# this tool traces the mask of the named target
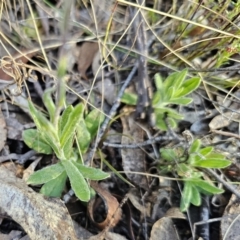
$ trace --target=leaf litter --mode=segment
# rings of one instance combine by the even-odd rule
[[[62,2],[56,5],[37,2],[32,3],[37,12],[32,13],[27,1],[18,3],[16,9],[7,2],[3,9],[1,25],[1,57],[0,80],[1,98],[4,108],[4,114],[0,119],[0,137],[1,162],[12,161],[13,166],[20,163],[25,170],[19,175],[8,170],[2,162],[0,178],[2,195],[0,206],[4,220],[17,222],[25,230],[15,234],[11,228],[3,237],[8,237],[16,234],[34,239],[99,239],[171,239],[203,237],[199,226],[196,232],[192,226],[201,221],[212,229],[211,219],[208,213],[203,219],[203,206],[193,207],[186,213],[179,212],[179,202],[183,188],[183,182],[171,181],[167,188],[162,183],[161,178],[177,179],[176,172],[166,175],[166,169],[171,166],[161,156],[158,149],[167,148],[176,149],[182,143],[187,153],[189,141],[185,141],[184,130],[192,130],[193,138],[201,138],[202,143],[208,146],[215,145],[219,154],[225,154],[233,162],[232,166],[224,170],[223,182],[231,184],[230,180],[238,179],[239,167],[238,117],[239,99],[237,78],[238,70],[221,72],[197,72],[197,68],[205,70],[225,66],[228,58],[233,59],[231,67],[239,67],[234,59],[238,57],[233,35],[235,30],[227,31],[215,25],[222,21],[235,27],[236,11],[229,1],[217,15],[220,6],[215,5],[211,6],[199,4],[190,6],[188,0],[181,3],[163,3],[146,1],[146,6],[139,0],[138,4],[122,1],[103,1],[99,6],[99,1],[80,1],[73,7],[69,16],[70,25],[65,39],[61,39],[61,21],[65,18]],[[84,148],[82,158],[86,165],[110,171],[107,166],[111,166],[111,178],[104,180],[100,183],[90,183],[91,188],[96,194],[87,205],[83,204],[74,196],[70,195],[67,205],[78,205],[78,211],[70,215],[62,201],[56,198],[46,198],[39,194],[39,185],[31,188],[24,182],[33,171],[58,163],[58,159],[52,154],[48,155],[33,153],[22,140],[22,131],[35,126],[29,118],[27,99],[31,99],[40,111],[46,115],[42,94],[48,88],[56,85],[57,79],[56,67],[59,60],[59,48],[65,40],[68,44],[65,45],[67,64],[66,80],[69,88],[66,102],[75,106],[80,100],[84,102],[86,115],[93,109],[100,109],[106,118],[101,129],[99,125],[93,124],[94,129],[100,129],[94,136],[87,135],[87,144],[81,144],[77,147]],[[150,105],[155,86],[153,81],[155,73],[160,72],[164,80],[169,75],[171,70],[189,68],[189,78],[198,74],[202,81],[201,89],[193,93],[193,102],[187,106],[183,106],[189,99],[181,99],[181,106],[175,101],[159,110],[168,109],[168,125],[153,118],[154,112]],[[235,227],[238,219],[233,219],[231,213],[237,213],[238,206],[233,204],[226,206],[232,192],[225,183],[226,195],[225,205],[210,204],[208,210],[214,213],[213,219],[222,217],[221,226],[217,226],[228,239],[237,239],[239,233]],[[124,80],[129,78],[132,67],[134,76],[133,93],[135,104],[125,97],[124,106],[118,93]],[[174,87],[169,86],[164,95],[169,99],[176,94]],[[212,33],[224,30],[220,33],[232,39],[232,43],[222,37],[222,42]],[[205,174],[204,181],[210,181],[221,173],[215,170],[215,175]],[[173,128],[178,113],[182,114],[183,120],[178,121],[177,128]],[[68,181],[63,193],[66,197],[70,190]],[[164,126],[167,131],[161,131],[154,126],[155,122],[159,126]],[[211,240],[221,238],[211,230]],[[97,111],[88,123],[92,124],[98,115]],[[209,16],[209,12],[219,20],[214,22]],[[73,222],[79,231],[78,235],[75,234]],[[25,47],[32,53],[24,55]],[[55,102],[57,95],[53,91],[52,96]],[[127,115],[124,111],[129,109],[133,112]],[[37,81],[40,92],[32,81]],[[28,146],[37,146],[40,142],[36,142]],[[175,159],[177,164],[185,159]],[[108,146],[106,140],[116,147]],[[156,9],[150,12],[147,7]],[[146,143],[140,148],[137,144]],[[159,136],[162,140],[155,141]],[[190,43],[195,43],[194,49]],[[101,154],[95,150],[101,149]],[[24,116],[19,120],[19,115]],[[97,212],[98,208],[103,211]]]

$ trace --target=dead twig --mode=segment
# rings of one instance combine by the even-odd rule
[[[218,182],[222,183],[224,187],[234,194],[240,199],[240,194],[235,188],[235,187],[229,184],[220,177],[219,178],[218,174],[211,169],[204,169],[204,171],[205,171],[209,174],[213,176]]]
[[[142,147],[153,144],[154,143],[161,141],[164,141],[169,140],[167,141],[175,140],[179,140],[179,138],[176,139],[172,137],[166,136],[158,136],[160,137],[153,138],[141,143],[132,144],[130,145],[116,144],[107,142],[103,142],[103,145],[106,146],[115,148],[119,148],[124,149],[124,148],[129,149],[133,149]]]

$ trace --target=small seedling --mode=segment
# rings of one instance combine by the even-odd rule
[[[180,207],[181,211],[186,211],[191,203],[196,206],[201,206],[201,193],[209,195],[215,194],[219,194],[224,192],[222,189],[215,187],[213,181],[206,177],[206,176],[202,170],[204,168],[225,168],[231,164],[231,161],[227,160],[223,155],[214,151],[213,147],[209,147],[201,148],[201,140],[195,140],[191,145],[187,153],[182,147],[177,148],[173,149],[164,148],[160,150],[161,158],[166,162],[163,164],[159,164],[159,169],[163,172],[175,172],[182,180],[184,185],[182,195]]]
[[[155,84],[157,89],[153,96],[152,103],[152,108],[154,109],[154,113],[156,121],[156,127],[162,130],[167,130],[168,128],[166,124],[166,119],[169,124],[174,129],[177,125],[177,120],[183,119],[183,116],[179,114],[176,110],[173,109],[172,105],[187,105],[191,103],[193,99],[186,96],[198,88],[200,84],[200,77],[195,77],[185,80],[188,72],[186,68],[184,71],[174,73],[168,76],[164,82],[159,73],[155,75]],[[122,102],[132,105],[136,105],[137,101],[137,96],[134,94],[125,93],[122,98]]]
[[[36,125],[37,129],[28,129],[23,132],[23,138],[25,143],[31,148],[40,153],[46,154],[50,154],[54,153],[60,161],[55,164],[42,169],[32,174],[29,178],[27,182],[33,185],[38,185],[43,184],[40,192],[47,196],[60,197],[65,186],[67,178],[68,176],[72,188],[78,198],[83,201],[89,201],[90,197],[90,188],[87,180],[101,180],[110,176],[106,173],[96,168],[85,166],[82,155],[87,152],[89,145],[96,134],[100,123],[104,120],[104,116],[96,109],[93,110],[84,118],[84,105],[81,103],[74,107],[70,105],[63,112],[60,116],[57,116],[57,124],[55,125],[56,115],[55,117],[56,107],[51,96],[52,90],[47,90],[44,94],[43,99],[45,106],[48,111],[50,120],[48,120],[41,111],[37,110],[31,101],[29,101],[29,107],[30,113]]]

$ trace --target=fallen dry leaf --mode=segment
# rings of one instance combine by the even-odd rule
[[[240,227],[239,229],[240,221],[240,204],[239,199],[237,199],[236,195],[233,194],[226,208],[225,209],[221,222],[221,231],[222,239],[225,240],[240,240]],[[240,191],[240,187],[238,186],[237,190]]]
[[[98,81],[95,85],[97,91],[102,95],[109,105],[112,105],[114,102],[116,98],[116,90],[115,86],[111,80],[112,79],[106,78],[102,80],[104,81]]]
[[[89,68],[93,61],[94,57],[98,50],[98,43],[92,42],[84,42],[80,48],[79,50],[78,63],[78,70],[82,77],[87,80],[86,73],[87,69]]]
[[[35,160],[23,171],[23,175],[22,179],[27,182],[27,181],[30,176],[30,175],[34,173],[35,169],[39,162],[42,158],[42,156],[39,157]]]
[[[145,163],[145,152],[142,150],[138,148],[134,149],[121,149],[122,161],[124,171],[125,171],[128,178],[129,179],[138,186],[143,188],[147,190],[148,188],[147,178],[145,176],[136,174],[128,173],[130,171],[138,172],[142,172],[144,173],[146,172]],[[123,110],[126,114],[125,115],[121,117],[121,119],[123,127],[122,139],[121,144],[125,145],[129,145],[138,143],[144,141],[144,130],[138,125],[136,123],[134,119],[134,113],[132,112],[132,108],[126,107],[125,106]]]
[[[173,240],[177,240],[179,239],[177,235],[176,231],[174,227],[174,225],[171,219],[166,217],[164,217],[155,222],[152,228],[151,233],[150,240],[162,240],[166,239],[167,240],[169,239]]]
[[[88,212],[91,219],[98,227],[102,229],[114,227],[119,221],[120,220],[122,215],[122,211],[119,207],[119,203],[116,198],[112,196],[109,192],[101,187],[97,182],[91,181],[91,186],[97,193],[101,198],[104,203],[105,208],[107,212],[107,214],[106,219],[102,222],[95,222],[94,217],[94,213],[96,206],[96,198],[90,200],[88,204]]]
[[[92,63],[92,68],[93,74],[96,79],[98,78],[102,78],[104,70],[102,66],[101,68],[101,57],[99,49],[94,56]]]
[[[77,240],[71,218],[64,204],[60,199],[54,198],[44,198],[43,195],[37,193],[27,186],[27,185],[23,180],[18,178],[10,171],[6,168],[2,166],[0,169],[0,208],[2,212],[7,213],[11,218],[22,226],[31,239],[38,240],[48,239],[65,240]]]
[[[185,220],[187,219],[185,215],[179,210],[181,209],[177,207],[173,207],[171,208],[166,212],[165,217],[171,218],[174,219],[185,219]]]
[[[150,209],[149,209],[145,206],[144,206],[139,202],[141,201],[137,195],[137,193],[136,189],[131,189],[129,193],[128,192],[128,197],[134,207],[141,212],[141,213],[145,218],[146,216],[149,217],[150,215]]]
[[[240,117],[240,115],[238,113],[234,112],[226,112],[226,113],[219,115],[215,116],[209,124],[210,129],[214,130],[228,126],[232,121],[239,121]]]

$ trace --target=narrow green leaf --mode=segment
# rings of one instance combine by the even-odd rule
[[[55,154],[56,154],[59,159],[63,159],[61,158],[63,157],[61,153],[62,149],[61,150],[59,139],[55,137],[52,134],[51,136],[51,132],[48,132],[45,131],[41,132],[42,137],[48,144],[53,150]]]
[[[164,84],[163,82],[164,88],[165,90],[172,86],[175,86],[175,83],[178,88],[180,88],[178,87],[182,85],[182,83],[186,77],[187,75],[187,69],[182,70],[181,72],[177,72],[173,73],[167,77],[167,78],[164,82]]]
[[[47,154],[51,154],[52,153],[52,149],[49,145],[43,138],[39,131],[34,129],[28,129],[23,131],[23,135],[22,136],[25,143],[28,147],[34,150],[39,153]]]
[[[168,104],[173,104],[182,105],[186,105],[190,104],[193,100],[192,98],[180,97],[182,98],[174,98],[173,100],[173,98],[169,100],[168,99]]]
[[[231,161],[224,159],[212,159],[212,158],[210,159],[208,158],[204,160],[199,160],[192,163],[192,165],[196,167],[209,168],[225,168],[231,165]]]
[[[91,135],[91,138],[95,137],[99,128],[99,127],[103,121],[105,117],[104,116],[98,109],[93,109],[87,116],[85,119],[86,126],[88,130]]]
[[[166,90],[163,97],[164,102],[170,102],[172,97],[173,96],[175,91],[175,87],[173,86],[172,86],[167,89]]]
[[[190,182],[186,181],[185,183],[184,181],[184,188],[182,194],[180,206],[180,210],[184,212],[185,211],[189,208],[191,202],[192,196],[192,184]]]
[[[214,148],[210,146],[211,147],[207,147],[200,149],[199,153],[204,156],[206,156],[212,152]]]
[[[183,117],[180,113],[179,115],[178,112],[172,109],[168,108],[166,108],[166,112],[168,117],[172,117],[172,118],[180,120],[184,118]]]
[[[196,206],[200,206],[201,204],[201,196],[197,188],[193,186],[192,187],[192,192],[191,203]]]
[[[167,121],[171,129],[172,128],[173,129],[177,127],[177,122],[175,121],[176,120],[170,117],[169,118],[168,116]]]
[[[160,148],[160,153],[162,158],[165,160],[169,161],[173,161],[176,160],[176,154],[174,150],[172,149],[168,149],[168,148],[166,149],[162,148],[161,150]]]
[[[85,122],[82,118],[77,125],[76,129],[77,135],[77,140],[82,154],[86,153],[88,149],[89,145],[91,142],[91,135],[87,129]]]
[[[48,120],[46,118],[42,113],[35,108],[31,101],[29,101],[29,107],[31,115],[36,125],[38,130],[40,131],[43,138],[52,148],[58,157],[61,157],[59,145],[59,140],[56,129],[54,127],[52,123]]]
[[[215,152],[213,152],[209,153],[206,157],[209,159],[212,159],[210,158],[215,159],[224,159],[225,157],[223,154]]]
[[[156,127],[158,127],[160,129],[165,131],[169,129],[168,128],[163,118],[163,115],[161,114],[156,114],[156,110],[155,112],[156,120]]]
[[[69,137],[69,139],[64,146],[63,149],[65,159],[69,159],[70,158],[73,151],[74,137],[74,135],[72,135],[70,139]]]
[[[179,114],[178,113],[176,110],[166,107],[165,108],[163,107],[159,108],[155,108],[154,110],[155,114],[159,116],[160,115],[165,116],[163,115],[170,117],[181,120],[182,118],[183,120],[183,116]]]
[[[199,188],[202,189],[207,192],[211,194],[220,194],[224,192],[224,190],[218,188],[209,183],[209,182],[202,180],[198,179],[200,180],[196,180],[192,181],[193,184]]]
[[[43,130],[49,132],[51,132],[52,135],[56,135],[56,131],[52,123],[44,116],[42,112],[38,111],[34,106],[31,101],[28,101],[29,105],[29,108],[31,116],[32,117],[34,122],[39,130]]]
[[[182,164],[178,164],[176,169],[179,176],[183,177],[184,178],[191,178],[193,173],[192,167],[184,163],[180,163]]]
[[[153,107],[157,107],[155,108],[160,107],[163,105],[161,105],[163,102],[163,97],[160,91],[156,91],[153,96],[152,103]]]
[[[53,88],[49,88],[51,89],[46,89],[43,94],[43,102],[48,111],[50,118],[50,122],[53,123],[54,119],[54,117],[56,109],[55,103],[54,103],[51,95],[54,90]]]
[[[49,181],[43,185],[40,191],[41,194],[51,197],[61,197],[63,191],[66,184],[67,175],[65,171],[56,178]]]
[[[73,161],[68,161],[65,160],[61,161],[65,169],[70,180],[70,183],[72,188],[76,195],[81,201],[88,202],[90,199],[90,190],[88,185],[86,181],[81,173],[78,168],[74,165]]]
[[[37,171],[30,175],[29,179],[27,181],[28,184],[35,185],[39,185],[50,181],[57,178],[59,176],[65,171],[63,166],[59,163],[49,166]]]
[[[154,75],[155,85],[158,91],[162,91],[163,89],[163,80],[160,74],[158,73]]]
[[[42,118],[46,118],[45,117],[40,111],[38,114],[36,114],[38,111],[32,103],[31,101],[28,101],[28,105],[30,113],[31,116],[38,129],[41,129],[42,125],[39,119],[39,115],[41,115]],[[47,120],[48,119],[44,120],[47,121]]]
[[[60,78],[58,79],[62,79],[66,74],[68,63],[68,57],[63,55],[62,54],[58,61],[58,63],[57,76]]]
[[[180,97],[185,96],[189,94],[198,88],[201,82],[201,79],[198,77],[193,77],[193,78],[186,80],[183,84],[181,89],[183,90],[180,92],[176,92],[175,97]]]
[[[68,121],[73,110],[74,109],[72,105],[69,105],[63,112],[60,118],[59,123],[59,136],[61,136],[62,132]]]
[[[83,116],[84,105],[82,104],[78,104],[73,110],[70,115],[67,122],[64,127],[60,138],[60,142],[62,147],[64,147],[67,142],[72,138],[75,132],[75,130],[79,121]]]
[[[88,167],[76,162],[73,162],[73,163],[78,169],[80,171],[84,178],[92,180],[100,180],[110,177],[110,174],[103,172],[102,170],[90,167]]]
[[[124,92],[123,97],[122,95],[121,102],[122,102],[129,105],[135,105],[137,104],[138,96],[136,94]]]
[[[196,153],[200,150],[201,144],[201,140],[197,139],[196,141],[195,139],[189,149],[189,154]]]
[[[176,90],[180,88],[182,85],[184,81],[187,76],[188,72],[188,69],[183,69],[185,70],[182,70],[179,74],[177,78],[174,82],[174,87],[175,85]]]

